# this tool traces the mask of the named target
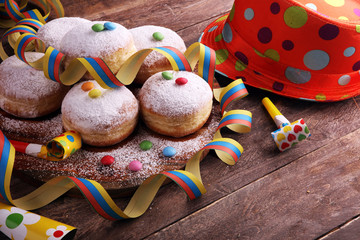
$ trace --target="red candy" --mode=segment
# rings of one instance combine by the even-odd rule
[[[180,85],[184,85],[189,81],[185,78],[182,77],[178,78],[175,80],[176,84]]]
[[[101,163],[106,166],[111,165],[114,161],[114,157],[110,156],[111,155],[107,155],[105,156],[101,159]]]

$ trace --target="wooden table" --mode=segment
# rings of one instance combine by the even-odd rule
[[[197,200],[190,201],[175,184],[169,184],[161,188],[148,211],[138,219],[113,222],[104,219],[95,212],[84,199],[64,196],[49,205],[33,212],[79,228],[75,239],[77,239],[220,239],[360,239],[360,234],[360,128],[359,97],[336,103],[316,103],[290,99],[249,87],[249,96],[236,102],[232,107],[251,111],[253,115],[253,127],[249,134],[226,134],[240,142],[245,150],[236,166],[227,166],[211,154],[201,163],[202,178],[208,192]],[[180,1],[160,0],[153,1],[139,0],[108,1],[82,0],[73,1],[62,0],[66,15],[83,17],[93,20],[108,20],[118,22],[128,28],[149,24],[165,26],[178,32],[184,39],[187,46],[196,41],[204,28],[212,21],[230,10],[234,0],[184,0]],[[304,118],[313,134],[310,138],[288,151],[280,153],[275,146],[270,134],[276,127],[261,103],[261,99],[266,96],[270,97],[277,107],[291,121]],[[25,182],[14,178],[12,187],[13,197],[20,196],[29,189]],[[123,209],[129,198],[114,200]]]

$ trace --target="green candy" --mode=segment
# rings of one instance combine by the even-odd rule
[[[101,24],[97,23],[99,24],[95,24],[92,26],[92,30],[95,32],[100,32],[104,30],[105,28],[103,24]]]
[[[162,77],[167,80],[169,80],[173,79],[173,74],[170,72],[162,72]]]
[[[140,143],[140,148],[145,151],[151,149],[153,145],[151,141],[147,140],[145,140]]]
[[[163,34],[159,32],[154,32],[156,33],[153,33],[152,37],[153,35],[153,37],[156,41],[160,41],[164,39],[164,35]]]

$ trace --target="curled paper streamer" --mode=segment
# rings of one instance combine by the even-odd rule
[[[20,152],[36,157],[52,161],[59,161],[64,159],[75,153],[75,152],[81,148],[82,143],[80,134],[74,131],[68,131],[51,140],[45,145],[36,144],[32,143],[27,143],[18,141],[10,140],[10,143],[14,146],[16,151]]]
[[[65,70],[61,72],[64,55],[53,47],[48,47],[44,57],[35,62],[28,62],[25,58],[25,51],[33,41],[40,41],[35,34],[28,27],[28,22],[16,26],[5,33],[2,40],[6,37],[10,38],[15,34],[24,33],[16,41],[14,50],[17,57],[31,66],[44,71],[45,76],[52,80],[68,85],[78,82],[87,70],[103,88],[114,88],[132,83],[144,60],[149,53],[156,51],[164,55],[169,60],[174,71],[192,71],[198,62],[198,74],[209,84],[221,106],[221,110],[224,115],[212,141],[206,145],[190,159],[183,170],[166,171],[152,176],[145,180],[139,187],[124,210],[120,209],[101,185],[95,181],[81,178],[61,176],[52,179],[30,194],[18,199],[12,199],[10,191],[10,182],[14,159],[14,148],[1,132],[0,139],[0,148],[5,154],[1,155],[0,166],[0,195],[6,201],[16,206],[29,210],[39,208],[50,203],[75,186],[79,189],[88,201],[101,216],[110,220],[115,220],[139,217],[146,211],[165,179],[169,178],[184,190],[190,200],[200,196],[206,192],[200,173],[200,161],[208,150],[214,150],[219,158],[227,164],[234,165],[240,157],[243,151],[242,146],[235,140],[228,138],[223,138],[220,133],[221,129],[226,127],[240,133],[250,132],[251,126],[251,113],[247,111],[224,111],[230,102],[248,95],[246,88],[241,80],[236,80],[225,88],[213,89],[213,85],[215,66],[215,51],[200,43],[194,43],[183,54],[176,49],[169,47],[160,47],[141,50],[134,54],[125,62],[116,75],[112,73],[103,60],[99,58],[78,58],[73,60]],[[0,50],[1,58],[6,57]]]
[[[32,239],[73,239],[76,233],[76,228],[36,214],[28,212],[22,209],[11,206],[0,202],[0,231],[8,237],[15,240]]]
[[[200,43],[195,43],[188,48],[184,55],[176,48],[168,47],[159,47],[141,50],[131,56],[122,66],[115,76],[103,60],[99,58],[75,58],[64,71],[62,65],[65,55],[51,47],[47,48],[44,56],[35,62],[30,62],[26,60],[25,55],[26,50],[30,48],[35,41],[44,45],[44,43],[36,36],[36,32],[41,23],[35,20],[32,21],[28,20],[20,22],[13,28],[6,31],[1,39],[2,43],[7,37],[11,45],[14,45],[14,51],[16,56],[24,62],[37,69],[44,71],[44,75],[51,80],[59,82],[65,85],[72,85],[79,81],[87,70],[99,84],[102,88],[115,88],[124,85],[128,85],[132,83],[136,76],[145,58],[153,51],[157,51],[166,57],[175,71],[192,71],[195,67],[196,63],[199,62],[198,73],[203,78],[212,86],[213,84],[213,74],[215,67],[215,52],[211,49]],[[8,57],[4,50],[2,45],[0,45],[0,55],[3,60]],[[205,58],[199,58],[199,52],[203,53],[202,56],[208,56]],[[20,32],[24,34],[19,36]]]
[[[18,22],[22,20],[27,18],[31,19],[35,19],[44,23],[47,21],[50,14],[51,9],[54,10],[57,17],[64,17],[64,10],[62,5],[59,0],[35,0],[27,1],[29,0],[23,0],[19,6],[16,1],[12,0],[0,0],[0,18],[2,19],[0,23],[0,28],[9,28],[13,26]],[[43,12],[44,14],[43,16],[38,9],[28,10],[30,11],[25,11],[29,1],[30,3],[37,5]]]
[[[164,172],[150,177],[143,182],[139,187],[124,210],[120,209],[101,185],[95,181],[81,178],[60,176],[52,179],[44,184],[33,192],[25,196],[18,199],[12,199],[10,189],[10,183],[15,157],[15,149],[0,131],[0,150],[2,153],[0,161],[0,196],[6,201],[14,205],[28,210],[40,208],[50,203],[62,195],[75,186],[80,190],[88,201],[101,216],[110,220],[116,220],[140,217],[147,209],[161,186],[167,177],[176,182],[187,195],[190,200],[200,196],[206,192],[204,185],[201,180],[200,167],[200,161],[207,150],[214,150],[219,158],[226,163],[230,165],[234,165],[240,157],[243,151],[242,147],[236,140],[221,137],[220,130],[225,127],[229,127],[238,132],[246,132],[250,131],[251,125],[251,113],[244,110],[238,111],[230,111],[221,118],[219,127],[212,141],[206,145],[190,159],[186,165],[185,170],[177,170]]]

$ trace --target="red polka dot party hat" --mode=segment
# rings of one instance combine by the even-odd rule
[[[337,101],[346,99],[360,94],[360,1],[354,0],[260,0],[256,1],[240,0],[235,0],[231,12],[217,19],[206,28],[199,40],[216,51],[216,71],[225,76],[232,79],[243,79],[245,84],[270,91],[281,95],[308,100],[323,101]]]

